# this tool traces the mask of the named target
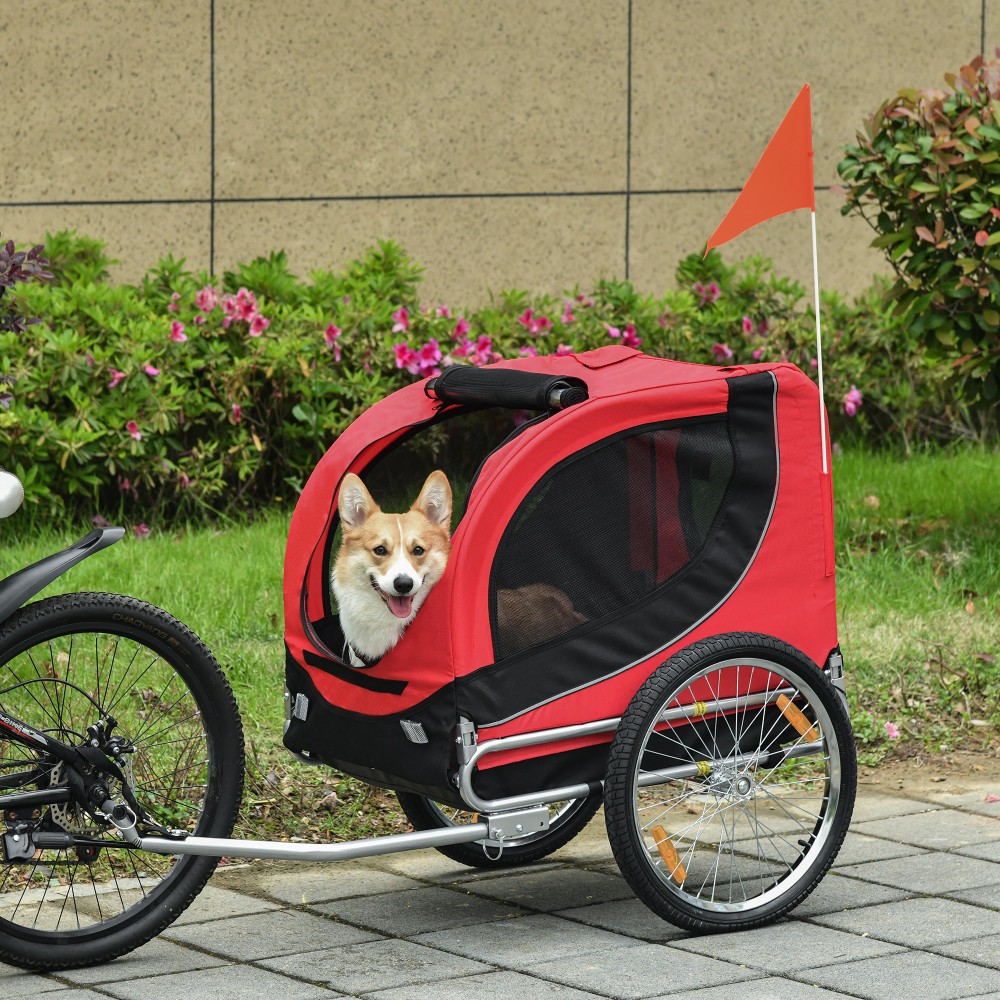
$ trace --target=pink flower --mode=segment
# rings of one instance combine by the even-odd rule
[[[88,352],[85,355],[85,362],[88,367],[92,367],[95,363],[93,355]]]
[[[249,332],[250,336],[255,337],[261,336],[270,324],[270,320],[258,313],[250,321]]]
[[[139,428],[137,423],[133,420],[127,421],[126,428],[132,437],[132,438],[138,441],[142,439],[142,433]]]
[[[221,305],[225,314],[226,319],[231,321],[238,317],[238,312],[239,306],[236,297],[230,294],[226,294],[221,297]],[[229,325],[224,322],[224,327]]]
[[[488,364],[500,359],[499,355],[495,354],[492,349],[492,341],[489,336],[481,335],[476,344],[475,353],[472,360],[474,365],[479,366]]]
[[[341,329],[330,323],[324,333],[324,338],[327,345],[333,350],[335,362],[339,362],[342,357],[342,349],[338,339],[342,333]]]
[[[592,307],[596,304],[593,299],[588,297],[581,293],[578,293],[576,297],[577,302],[581,304],[584,308]]]
[[[467,319],[460,317],[456,325],[452,335],[454,339],[465,338],[470,330],[470,325]]]
[[[750,336],[754,331],[754,325],[749,316],[742,316],[742,328],[744,335]]]
[[[121,492],[127,492],[133,489],[128,478],[119,481],[119,487]]]
[[[520,356],[525,357],[534,357],[538,355],[538,349],[532,345],[525,345],[520,348],[519,351]]]
[[[182,471],[179,473],[178,482],[181,488],[186,488],[189,486],[191,481],[187,474]]]
[[[114,389],[122,379],[126,377],[126,373],[117,370],[111,367],[110,372],[112,377],[109,383],[109,388]]]
[[[566,356],[574,353],[574,348],[570,345],[560,343],[555,350],[555,356]]]
[[[146,374],[152,378],[158,376],[161,372],[151,364],[147,364],[143,366],[143,370]]]
[[[416,352],[411,349],[405,342],[394,344],[393,349],[397,368],[406,370],[412,374],[418,374],[419,368]]]
[[[809,364],[811,368],[816,369],[818,365],[817,359],[813,358],[809,358]]]
[[[630,323],[626,325],[622,341],[623,346],[634,348],[638,348],[642,341],[637,335],[636,327]]]
[[[517,322],[530,331],[533,315],[532,311],[529,307],[522,315],[518,317]]]
[[[886,731],[887,735],[890,740],[898,739],[900,736],[900,731],[897,725],[891,722],[886,722],[883,727]]]
[[[852,384],[850,391],[846,395],[843,402],[844,411],[849,417],[854,417],[859,409],[863,404],[863,398],[862,393],[857,387]]]
[[[612,338],[618,338],[621,336],[621,332],[619,328],[608,325],[610,324],[605,324],[607,335]]]
[[[176,320],[172,322],[171,327],[170,340],[177,342],[183,342],[188,339],[184,331],[186,326],[182,323]]]
[[[560,318],[561,322],[565,325],[569,325],[576,320],[572,311],[572,301],[567,300],[565,304],[563,312]]]
[[[452,318],[452,314],[449,308],[445,304],[435,310],[435,314],[440,318]]]
[[[768,332],[769,328],[768,320],[764,318],[759,321],[758,326],[758,332],[761,336],[765,336]]]
[[[989,233],[983,229],[976,232],[975,239],[977,246],[982,247],[986,246],[989,239]]]
[[[201,289],[195,296],[195,304],[197,308],[203,312],[210,312],[217,306],[219,301],[217,292],[213,286],[209,285]]]
[[[658,319],[658,323],[662,329],[666,329],[669,324],[670,318],[670,311],[666,310]]]
[[[461,342],[452,350],[452,356],[458,358],[463,358],[467,357],[475,351],[475,345],[467,338],[463,338]]]
[[[715,343],[713,346],[713,352],[717,361],[723,361],[731,359],[734,355],[730,347],[724,343]]]
[[[442,353],[436,340],[432,338],[417,353],[419,374],[426,377],[440,375],[438,366],[442,360]]]
[[[143,540],[149,536],[150,530],[145,523],[141,523],[133,527],[133,534],[137,540]]]
[[[401,307],[390,316],[396,322],[392,329],[392,333],[404,332],[408,329],[409,323],[409,315],[406,307]]]
[[[99,528],[104,527],[109,527],[111,523],[101,515],[96,513],[91,519],[94,526]]]
[[[242,286],[238,291],[235,297],[235,313],[234,318],[250,323],[258,312],[258,304],[255,295]]]
[[[179,293],[174,292],[171,297],[171,301],[167,307],[168,311],[175,312],[179,310],[178,301],[180,297]]]
[[[717,283],[713,281],[707,287],[700,282],[695,282],[692,289],[699,295],[700,305],[703,309],[706,305],[715,303],[721,295],[721,290]]]
[[[528,327],[529,333],[535,335],[546,332],[552,328],[552,321],[543,315],[532,318]]]
[[[239,405],[235,403],[231,405],[231,415],[234,423],[238,423],[241,422],[242,416],[242,411]]]
[[[763,348],[758,348],[751,352],[752,360],[759,361],[764,353]]]
[[[193,322],[197,325],[203,325],[206,321],[206,316],[198,314],[194,317]]]

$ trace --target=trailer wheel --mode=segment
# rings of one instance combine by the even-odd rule
[[[550,825],[548,830],[505,842],[502,850],[496,858],[497,850],[480,841],[470,843],[437,847],[440,852],[453,860],[472,867],[495,869],[527,864],[542,859],[567,843],[585,827],[602,803],[602,794],[598,792],[586,797],[550,804]],[[429,798],[411,793],[397,792],[397,797],[404,812],[415,830],[428,830],[474,822],[476,814],[437,802]]]
[[[663,663],[638,691],[623,717],[611,746],[605,786],[605,813],[610,842],[621,872],[639,898],[657,914],[686,929],[704,933],[762,926],[786,914],[813,890],[832,863],[848,830],[856,790],[857,762],[849,719],[842,697],[819,668],[801,652],[771,636],[733,632],[695,643]]]

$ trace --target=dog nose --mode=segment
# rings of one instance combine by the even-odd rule
[[[397,593],[401,595],[409,594],[413,587],[413,580],[407,576],[399,575],[393,580],[393,586]]]

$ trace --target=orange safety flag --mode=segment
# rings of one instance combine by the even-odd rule
[[[815,209],[810,87],[805,83],[785,116],[730,210],[710,238],[706,250],[722,245],[754,226],[778,215],[802,208]]]

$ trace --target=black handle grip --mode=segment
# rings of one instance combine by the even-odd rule
[[[426,393],[445,403],[536,410],[562,409],[588,399],[587,385],[583,380],[572,376],[554,376],[511,369],[483,369],[467,366],[456,365],[446,369],[441,375],[429,381],[425,388]]]

